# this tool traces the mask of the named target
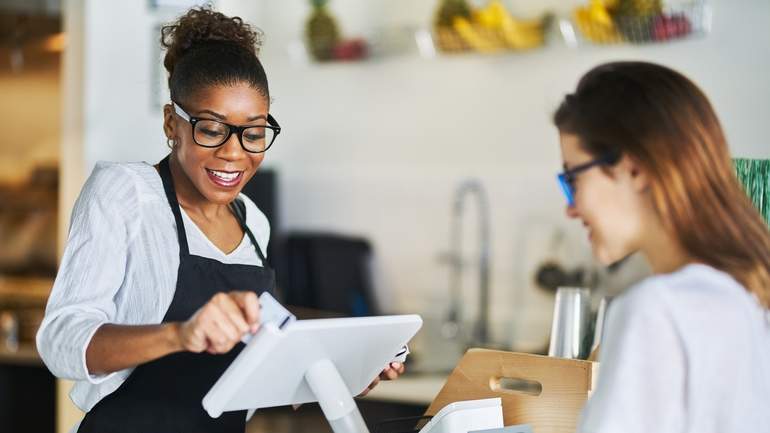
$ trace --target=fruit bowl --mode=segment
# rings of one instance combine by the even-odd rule
[[[570,21],[562,21],[560,27],[565,40],[571,45],[577,45],[583,41],[598,44],[610,44],[627,42],[636,44],[665,42],[695,35],[702,35],[708,33],[711,23],[711,12],[705,0],[696,0],[684,3],[680,2],[675,4],[664,3],[660,0],[591,0],[588,4],[574,10]]]

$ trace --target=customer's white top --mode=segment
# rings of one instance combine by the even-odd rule
[[[677,432],[700,433],[751,433],[770,432],[770,312],[762,307],[753,295],[729,275],[706,265],[693,264],[671,274],[650,277],[611,303],[601,351],[598,384],[583,413],[578,430],[582,433],[660,433]]]
[[[175,222],[158,173],[152,165],[145,163],[113,163],[99,162],[89,178],[73,208],[69,237],[47,307],[45,317],[37,335],[37,347],[43,360],[55,376],[76,381],[70,397],[82,411],[89,411],[98,401],[118,388],[133,370],[129,369],[102,376],[89,375],[85,363],[85,349],[99,326],[106,323],[134,325],[160,323],[172,300],[175,291],[179,261],[179,247]],[[233,252],[225,254],[212,243],[182,210],[185,229],[191,254],[211,258],[226,263],[262,265],[247,235]],[[267,219],[251,200],[241,193],[247,212],[247,224],[265,254],[270,231]]]

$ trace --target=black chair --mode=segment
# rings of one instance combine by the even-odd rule
[[[346,316],[361,316],[376,315],[378,311],[374,301],[370,268],[372,249],[368,241],[360,238],[330,233],[295,232],[287,235],[282,241],[274,259],[277,265],[279,292],[283,302],[287,305],[337,313]]]

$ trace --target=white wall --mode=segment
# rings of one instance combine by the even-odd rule
[[[238,13],[267,32],[262,58],[269,76],[274,103],[271,110],[285,129],[265,161],[280,172],[283,227],[287,229],[324,229],[364,235],[373,241],[377,253],[381,296],[389,309],[439,315],[446,309],[447,267],[439,262],[438,255],[447,248],[450,202],[454,187],[468,176],[482,179],[491,197],[493,245],[493,307],[498,339],[515,339],[519,348],[531,348],[543,343],[549,332],[551,298],[531,287],[532,269],[550,254],[553,227],[568,227],[567,239],[580,239],[558,253],[564,261],[586,262],[588,254],[578,226],[564,222],[562,198],[553,177],[560,164],[556,134],[549,117],[563,94],[573,88],[581,74],[600,62],[618,59],[646,59],[669,65],[687,74],[707,92],[720,115],[735,155],[770,158],[770,146],[765,127],[770,111],[770,82],[765,75],[770,66],[770,3],[765,0],[714,0],[714,31],[706,38],[662,45],[568,48],[556,40],[546,51],[489,57],[469,55],[425,59],[411,53],[354,64],[304,65],[291,61],[287,47],[299,38],[309,9],[305,0],[265,0],[259,3],[231,0],[218,2],[225,12]],[[87,6],[85,159],[88,168],[98,159],[157,161],[165,152],[159,109],[153,108],[152,90],[156,15],[147,9],[147,1],[107,2],[84,0]],[[436,1],[381,0],[375,1],[333,0],[333,8],[348,34],[368,31],[372,26],[428,23]],[[545,2],[518,0],[518,9],[530,14]],[[473,288],[466,286],[470,310],[473,298]],[[549,1],[565,9],[565,2]]]

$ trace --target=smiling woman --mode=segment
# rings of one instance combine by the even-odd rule
[[[183,207],[195,207],[195,202],[206,202],[226,205],[232,201],[246,183],[254,174],[262,162],[269,144],[264,130],[277,126],[265,125],[268,110],[266,98],[247,84],[241,83],[236,85],[207,87],[198,91],[195,98],[185,104],[186,111],[180,103],[173,103],[165,108],[164,129],[172,144],[171,168],[173,173],[181,177],[176,189],[184,197],[181,202]],[[271,134],[270,141],[275,137]]]
[[[38,338],[38,348],[46,364],[56,375],[76,380],[72,400],[87,414],[78,427],[78,432],[180,431],[243,432],[246,413],[230,413],[214,421],[204,413],[199,400],[242,348],[241,339],[245,333],[255,332],[259,322],[258,294],[274,289],[274,274],[264,261],[270,228],[267,219],[241,191],[260,166],[280,127],[269,113],[269,93],[266,75],[256,54],[259,34],[238,18],[230,18],[206,8],[192,10],[172,24],[162,28],[162,45],[168,50],[164,63],[168,71],[172,102],[164,107],[164,129],[172,152],[156,166],[143,163],[99,163],[82,190],[73,211],[70,235]]]
[[[67,245],[37,338],[37,346],[44,361],[55,375],[77,381],[71,399],[87,414],[77,427],[77,432],[244,432],[246,412],[231,412],[213,420],[202,410],[201,399],[242,348],[241,337],[256,330],[260,321],[258,295],[275,287],[274,272],[266,265],[265,256],[270,230],[266,217],[241,191],[257,170],[281,129],[269,112],[269,92],[266,74],[256,54],[260,34],[237,18],[227,17],[208,8],[193,9],[162,30],[162,45],[168,50],[165,59],[172,102],[164,106],[164,127],[171,153],[157,165],[142,163],[99,163],[86,183],[74,207]]]
[[[638,251],[648,260],[655,275],[628,290],[610,304],[600,356],[601,366],[597,386],[583,414],[578,431],[591,433],[638,432],[734,433],[768,431],[770,391],[770,233],[735,177],[725,137],[711,103],[697,86],[681,74],[663,66],[640,62],[617,62],[596,67],[581,79],[575,92],[566,96],[553,118],[559,131],[565,171],[558,177],[567,198],[567,216],[583,221],[596,258],[608,265]]]
[[[231,203],[242,187],[254,174],[264,158],[264,153],[274,140],[276,134],[265,135],[265,130],[281,130],[269,113],[269,90],[265,72],[256,54],[260,35],[236,17],[231,19],[206,9],[194,9],[176,23],[161,28],[162,44],[167,50],[164,64],[169,74],[169,86],[172,103],[164,106],[164,130],[172,149],[171,162],[172,173],[180,177],[177,188],[193,208],[201,200],[221,205]],[[272,123],[268,125],[268,116]]]
[[[192,9],[177,21],[162,28],[162,45],[168,50],[164,62],[169,74],[170,102],[163,108],[163,127],[171,153],[159,163],[99,163],[84,186],[74,207],[69,238],[36,342],[42,358],[55,375],[77,381],[70,397],[86,414],[76,429],[80,432],[200,432],[243,433],[247,411],[225,413],[215,420],[203,411],[201,399],[243,348],[242,336],[256,332],[260,320],[258,295],[275,287],[274,271],[266,265],[265,254],[271,228],[265,216],[241,191],[258,169],[282,129],[270,114],[268,82],[256,50],[261,35],[238,17],[228,17],[208,8]],[[403,370],[402,365],[386,369],[381,377],[394,378]]]

